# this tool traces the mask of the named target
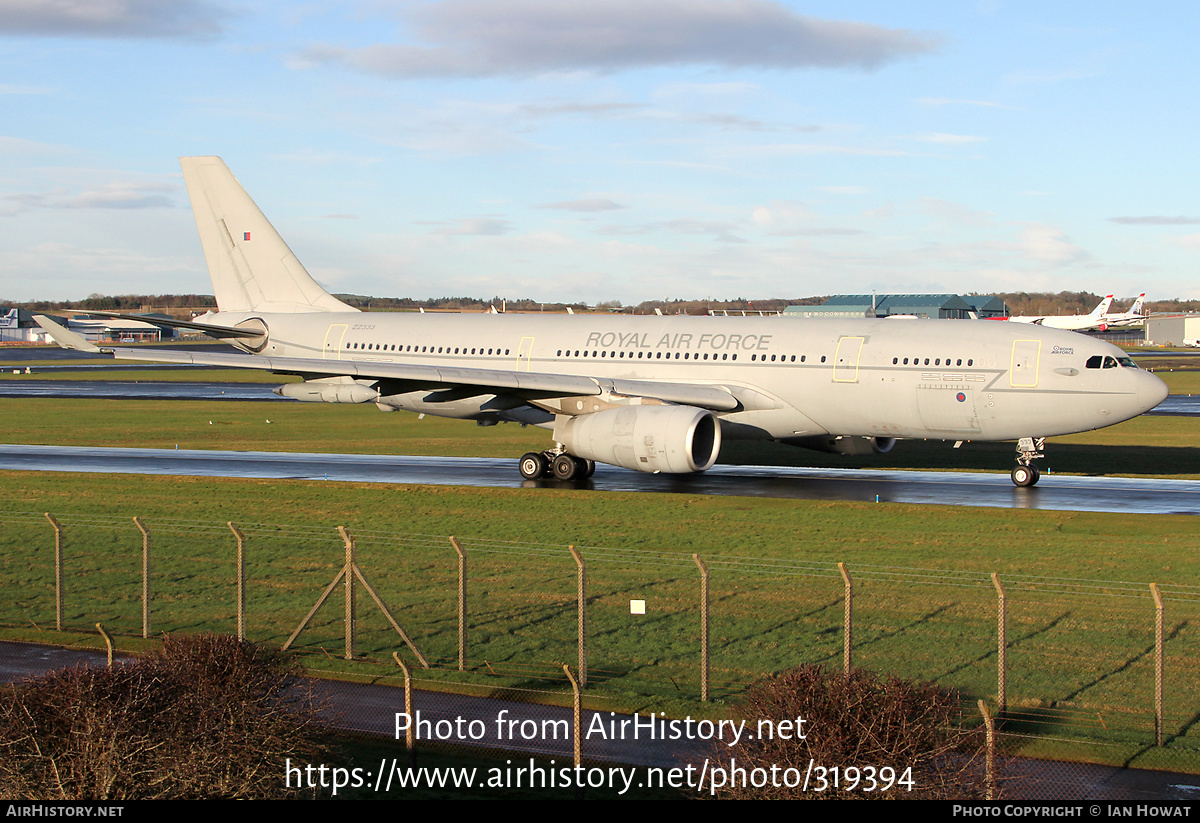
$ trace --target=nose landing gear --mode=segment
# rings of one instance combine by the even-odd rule
[[[1046,438],[1038,438],[1026,437],[1019,440],[1016,448],[1018,465],[1012,469],[1011,478],[1014,485],[1024,488],[1036,485],[1040,477],[1040,472],[1032,462],[1033,460],[1044,456],[1043,450]]]

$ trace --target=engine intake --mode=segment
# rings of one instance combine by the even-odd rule
[[[712,412],[694,407],[661,405],[657,406],[630,406],[570,417],[558,416],[553,436],[572,455],[643,472],[690,473],[705,471],[715,463],[721,447],[720,423]]]

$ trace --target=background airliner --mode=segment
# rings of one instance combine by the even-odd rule
[[[1094,329],[1106,329],[1110,324],[1108,320],[1108,312],[1115,297],[1110,294],[1103,299],[1089,315],[1016,316],[996,319],[1006,319],[1013,322],[1039,325],[1045,327],[1076,331],[1084,331]]]
[[[1138,326],[1143,325],[1148,316],[1144,311],[1145,293],[1141,293],[1135,300],[1127,312],[1107,313],[1104,317],[1104,321],[1108,327]]]
[[[1151,409],[1166,397],[1167,387],[1113,346],[1066,331],[1029,325],[962,320],[801,319],[778,317],[735,317],[362,313],[336,299],[314,281],[219,157],[180,159],[218,305],[218,312],[171,324],[228,340],[244,355],[112,347],[118,359],[209,364],[301,375],[306,382],[279,386],[278,394],[308,401],[374,404],[379,408],[477,420],[482,426],[514,421],[552,430],[555,447],[520,458],[519,469],[527,479],[550,475],[566,481],[591,474],[597,461],[645,472],[696,473],[714,465],[724,438],[760,439],[836,452],[889,451],[897,438],[1018,441],[1013,480],[1020,487],[1036,484],[1043,438],[1112,425]],[[37,319],[62,346],[101,350],[46,317]]]

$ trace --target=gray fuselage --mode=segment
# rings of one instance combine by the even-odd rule
[[[309,312],[282,314],[247,312],[216,314],[211,321],[228,325],[261,322],[269,332],[262,355],[347,361],[364,364],[396,364],[663,382],[725,387],[739,400],[739,409],[718,412],[726,437],[787,440],[822,435],[961,440],[1000,440],[1068,434],[1112,425],[1152,409],[1168,394],[1162,380],[1136,367],[1119,348],[1077,333],[1021,324],[967,320],[801,319],[782,317],[729,317]],[[527,399],[506,402],[503,391],[452,396],[420,386],[375,386],[391,407],[449,417],[522,419],[506,413],[527,405]]]

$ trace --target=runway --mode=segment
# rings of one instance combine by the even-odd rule
[[[1023,489],[1013,486],[1007,473],[965,473],[737,466],[717,466],[700,475],[651,475],[600,465],[594,477],[579,484],[551,480],[525,481],[518,474],[515,459],[459,458],[380,455],[351,455],[19,445],[0,445],[0,466],[9,470],[139,474],[467,486],[501,488],[586,489],[602,492],[638,492],[997,507],[1001,508],[1143,513],[1200,514],[1200,485],[1199,481],[1043,475],[1039,486]]]
[[[297,402],[271,393],[275,384],[250,383],[81,380],[74,381],[48,380],[6,379],[0,382],[0,397],[19,398],[164,399],[175,400],[221,400]]]

